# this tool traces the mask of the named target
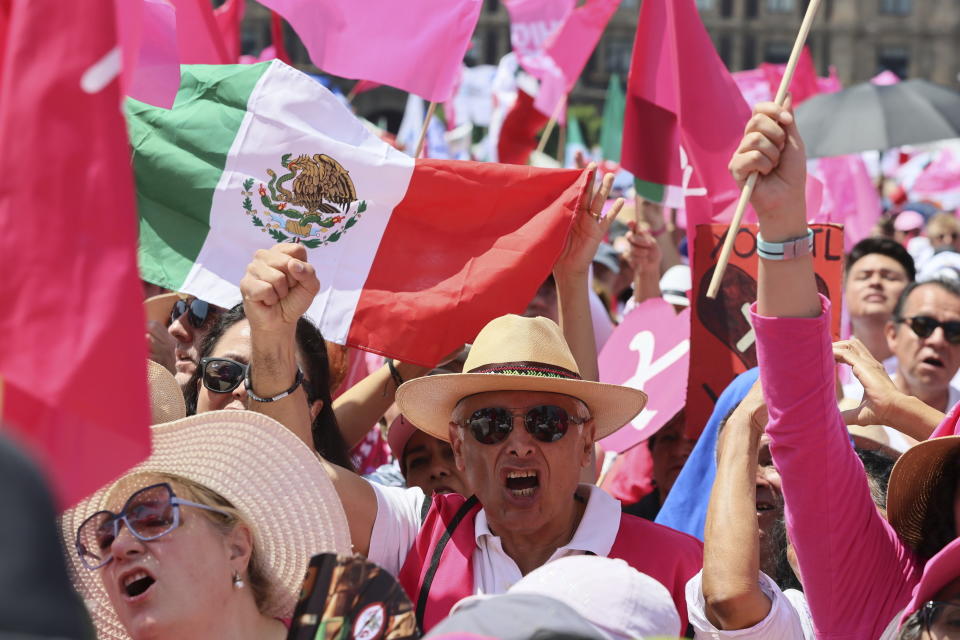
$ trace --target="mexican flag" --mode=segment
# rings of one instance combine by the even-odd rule
[[[490,319],[511,312],[522,312],[560,253],[590,177],[586,172],[442,160],[414,160],[375,137],[334,95],[313,79],[277,60],[253,65],[183,66],[180,92],[171,111],[130,100],[127,107],[140,219],[140,263],[143,279],[227,307],[240,301],[238,284],[255,250],[280,242],[298,242],[308,249],[310,262],[317,268],[322,288],[308,314],[327,339],[428,366],[473,337]]]

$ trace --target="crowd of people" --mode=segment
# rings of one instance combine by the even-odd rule
[[[960,637],[960,466],[960,222],[954,214],[893,205],[874,232],[846,253],[842,299],[849,335],[838,343],[830,338],[830,301],[817,291],[805,205],[806,158],[791,110],[760,103],[729,166],[740,185],[754,172],[761,174],[752,198],[764,242],[792,247],[793,259],[761,254],[752,315],[759,365],[734,379],[718,400],[708,425],[692,425],[682,406],[659,430],[614,463],[599,442],[637,417],[649,399],[643,390],[599,382],[598,352],[620,321],[646,300],[661,297],[679,311],[691,305],[691,273],[682,234],[662,206],[613,192],[613,174],[597,178],[575,217],[566,247],[524,314],[494,318],[470,343],[429,369],[329,343],[306,314],[322,280],[300,243],[279,243],[252,256],[240,286],[243,300],[230,309],[144,282],[152,413],[152,455],[146,460],[65,513],[58,520],[68,573],[93,625],[65,587],[58,591],[59,636],[172,640],[176,638],[283,638],[323,615],[294,615],[313,583],[307,566],[317,553],[358,554],[395,578],[407,596],[416,624],[383,625],[365,638],[470,637],[935,639]],[[699,471],[698,455],[715,469],[700,538],[655,522],[673,488]],[[609,488],[619,481],[635,486],[629,498]],[[650,461],[642,472],[634,453]]]

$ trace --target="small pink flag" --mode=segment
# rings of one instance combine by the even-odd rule
[[[130,70],[130,76],[124,68],[125,93],[132,98],[157,106],[168,108],[172,108],[180,83],[179,55],[177,41],[176,10],[168,0],[142,0],[140,39],[137,48],[138,54],[135,67]]]
[[[209,0],[172,0],[176,10],[177,39],[181,64],[228,64],[236,62],[236,58],[231,59],[224,44]]]
[[[521,67],[527,72],[542,81],[547,75],[558,71],[554,60],[546,54],[545,46],[552,36],[564,25],[574,8],[575,0],[506,0],[505,5],[510,15],[511,46]]]
[[[227,0],[221,6],[214,10],[215,21],[228,59],[232,64],[240,58],[240,28],[245,11],[245,0]]]
[[[402,0],[323,0],[261,0],[263,4],[283,16],[298,34],[306,47],[313,63],[325,72],[347,78],[364,79],[399,88],[433,102],[444,102],[451,97],[482,6],[482,0]]]
[[[678,315],[671,304],[661,298],[646,300],[628,314],[607,341],[599,356],[600,381],[627,386],[645,391],[649,397],[647,406],[631,423],[600,442],[605,450],[623,452],[654,434],[685,405],[690,344],[690,309],[685,309]]]
[[[558,113],[559,108],[576,83],[611,17],[618,7],[620,0],[587,0],[584,4],[573,10],[563,25],[545,44],[545,53],[553,62],[554,66],[541,80],[540,90],[535,101],[535,107],[543,114],[551,116],[556,112],[562,117],[562,109]]]
[[[832,222],[844,224],[844,238],[845,250],[849,251],[857,242],[871,235],[872,229],[882,212],[882,204],[877,190],[862,158],[858,155],[817,158],[812,174],[823,183],[823,204],[820,217],[813,222]]]

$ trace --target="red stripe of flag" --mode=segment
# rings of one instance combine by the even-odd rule
[[[5,303],[0,319],[0,376],[4,378],[3,429],[12,431],[40,460],[63,507],[76,502],[145,457],[149,451],[145,327],[136,262],[137,225],[126,131],[120,108],[119,54],[112,1],[0,0],[0,12],[9,18],[0,59],[0,221],[0,297]]]
[[[585,193],[589,175],[586,171],[544,169],[487,163],[428,160],[418,160],[405,196],[392,213],[362,292],[348,336],[348,344],[430,367],[461,344],[472,339],[488,321],[503,314],[522,312],[551,270],[564,245],[575,214]]]

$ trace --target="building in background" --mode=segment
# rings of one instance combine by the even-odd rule
[[[845,86],[868,80],[885,68],[902,77],[918,77],[957,88],[960,63],[960,0],[823,0],[809,43],[818,70],[825,76],[832,65]],[[763,62],[786,62],[809,0],[694,0],[721,56],[731,71],[754,68]],[[627,77],[641,0],[622,0],[572,94],[570,104],[584,108],[586,134],[590,142],[596,142],[600,111],[611,72]],[[468,59],[473,64],[496,64],[510,49],[509,15],[502,0],[485,0]],[[406,93],[384,87],[355,97],[354,103],[359,113],[374,122],[384,123],[393,131],[397,130],[406,100]],[[270,43],[269,12],[256,2],[248,2],[242,42],[243,53],[256,53]],[[287,44],[296,64],[307,71],[317,71],[309,62],[304,48],[288,27]],[[340,86],[345,94],[354,83],[345,80]]]

